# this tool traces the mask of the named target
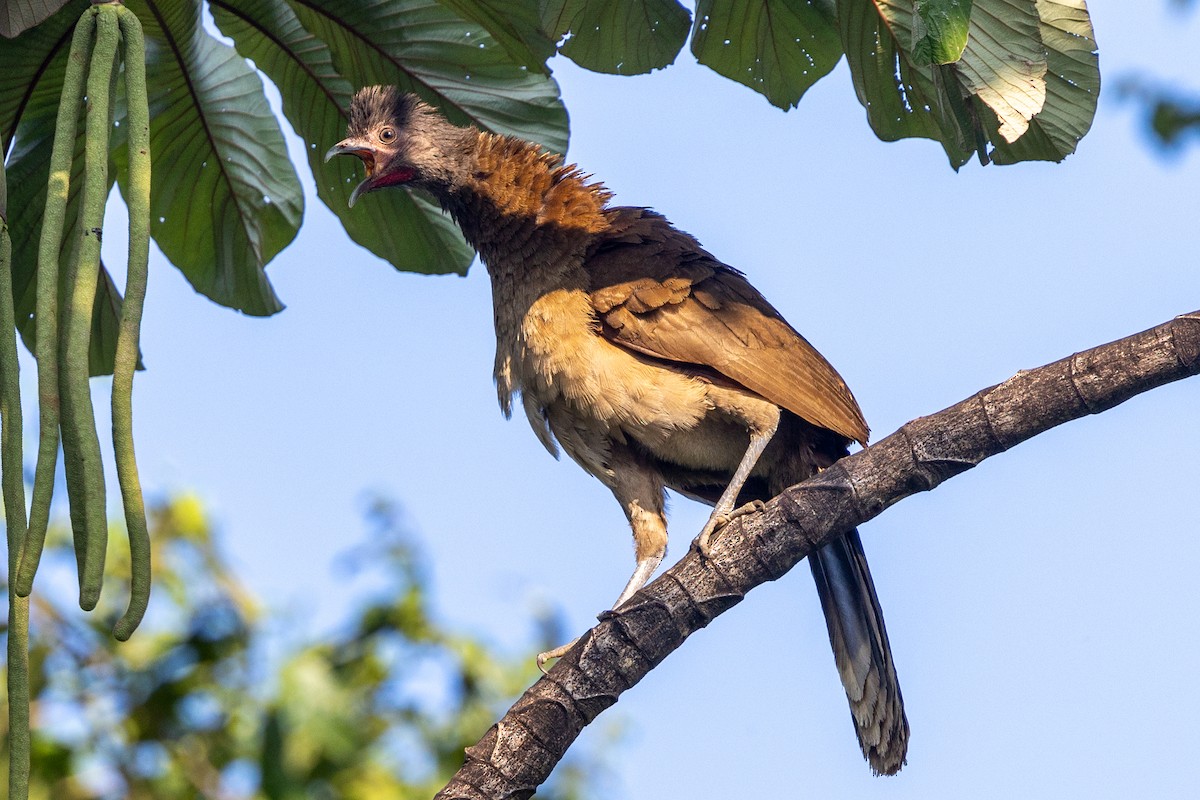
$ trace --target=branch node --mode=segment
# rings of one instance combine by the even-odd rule
[[[725,572],[719,565],[716,558],[712,555],[707,557],[701,556],[702,561],[705,567],[716,577],[717,581],[723,588],[725,594],[734,595],[739,601],[743,595],[736,590],[734,584]]]
[[[1081,369],[1079,365],[1081,353],[1074,353],[1068,361],[1068,371],[1069,383],[1088,414],[1096,414],[1106,410],[1106,406],[1096,403],[1085,394],[1081,382],[1077,376],[1081,373],[1086,373],[1086,367]]]
[[[915,425],[916,421],[911,421],[901,426],[898,432],[904,441],[914,468],[905,484],[914,492],[930,491],[941,482],[931,472],[931,466],[936,462],[942,460],[942,454],[930,446],[925,437],[921,436]],[[880,513],[883,509],[882,505],[875,513]]]
[[[565,683],[552,674],[556,670],[552,669],[542,679],[558,690],[568,701],[574,715],[589,722],[593,718],[583,706],[579,698],[568,687]],[[570,714],[562,700],[547,696],[543,698],[548,702],[555,704],[566,713]],[[590,630],[584,637],[591,636]]]
[[[705,608],[699,603],[683,581],[675,574],[671,572],[668,572],[663,575],[667,582],[672,583],[678,588],[680,592],[686,599],[688,607],[699,621],[697,627],[706,627],[714,617],[706,612]],[[685,635],[684,631],[680,630],[681,635]]]
[[[1184,320],[1191,324],[1171,324],[1171,338],[1174,351],[1181,364],[1185,365],[1189,370],[1196,370],[1200,365],[1200,310],[1189,314],[1180,315],[1173,322]]]
[[[615,635],[625,642],[635,655],[651,668],[662,660],[661,658],[655,659],[651,654],[647,653],[645,649],[634,632],[630,630],[623,618],[617,617],[610,621]],[[617,660],[614,664],[614,668],[621,677],[627,689],[636,683],[636,678],[630,679],[621,669],[621,661]],[[686,637],[680,632],[679,641]]]
[[[767,535],[770,529],[764,526],[758,526],[752,533],[753,546],[749,549],[754,561],[771,582],[784,576],[790,569],[792,564],[787,562],[776,565],[769,556],[778,552],[778,548],[769,546],[770,540]],[[804,529],[796,526],[802,533]]]
[[[984,422],[988,437],[991,445],[995,447],[999,452],[1003,452],[1007,450],[1009,446],[1000,436],[993,422],[991,411],[991,407],[987,401],[987,396],[991,390],[990,388],[977,393],[974,398],[979,407],[979,412]]]

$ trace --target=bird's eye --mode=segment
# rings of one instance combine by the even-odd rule
[[[384,128],[379,133],[380,140],[386,143],[392,142],[396,137],[396,132],[391,128]]]

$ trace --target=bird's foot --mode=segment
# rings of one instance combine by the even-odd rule
[[[578,637],[569,642],[551,650],[538,654],[536,660],[538,668],[543,674],[548,673],[545,665],[548,661],[560,658],[568,652],[579,640]]]
[[[582,637],[577,638],[563,645],[548,651],[539,654],[536,658],[538,668],[544,675],[547,671],[544,665],[549,661],[560,658],[566,654]],[[618,613],[615,608],[600,612],[597,616],[598,621],[603,622],[615,617]]]
[[[712,535],[735,519],[742,516],[763,511],[766,507],[762,500],[755,500],[727,513],[713,513],[700,533],[693,542],[693,546],[705,560],[709,557],[710,540]]]

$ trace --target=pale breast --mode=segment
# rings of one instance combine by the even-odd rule
[[[549,420],[562,446],[570,452],[600,437],[634,438],[651,449],[657,449],[681,432],[694,429],[713,408],[705,382],[609,342],[599,335],[589,298],[581,291],[563,289],[546,293],[530,306],[512,340],[506,349],[513,390],[521,391],[531,423],[541,436]]]

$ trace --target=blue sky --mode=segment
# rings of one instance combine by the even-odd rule
[[[1193,380],[1162,388],[1103,415],[1056,429],[884,514],[862,530],[886,617],[913,733],[908,767],[895,779],[872,778],[857,749],[807,568],[759,589],[666,661],[581,737],[594,740],[618,716],[628,731],[617,761],[617,796],[628,798],[792,795],[893,798],[1192,797],[1200,628],[1197,624],[1196,452],[1200,445],[1200,385]],[[653,206],[750,279],[847,378],[879,439],[909,419],[938,410],[1014,373],[1146,328],[1200,306],[1200,273],[1195,264],[1200,153],[1164,160],[1147,147],[1131,110],[1114,91],[1121,77],[1141,69],[1195,90],[1197,17],[1171,12],[1167,4],[1091,3],[1106,84],[1093,130],[1064,164],[952,169],[930,141],[884,144],[873,137],[842,65],[788,114],[695,63],[687,51],[667,70],[636,79],[594,75],[558,58],[552,63],[573,122],[569,157],[615,190],[617,203]],[[625,517],[606,490],[571,463],[551,460],[521,419],[502,420],[491,380],[493,341],[488,277],[477,264],[467,278],[403,275],[349,241],[302,174],[308,196],[304,228],[268,271],[288,310],[267,320],[239,316],[202,299],[155,251],[143,338],[146,365],[135,388],[136,430],[143,479],[151,493],[193,489],[211,506],[238,570],[265,601],[329,627],[347,606],[334,558],[362,538],[364,498],[375,490],[399,500],[432,561],[437,605],[447,620],[513,651],[529,645],[531,609],[555,602],[578,633],[617,595],[633,565]],[[702,526],[707,508],[672,499],[672,562]]]

